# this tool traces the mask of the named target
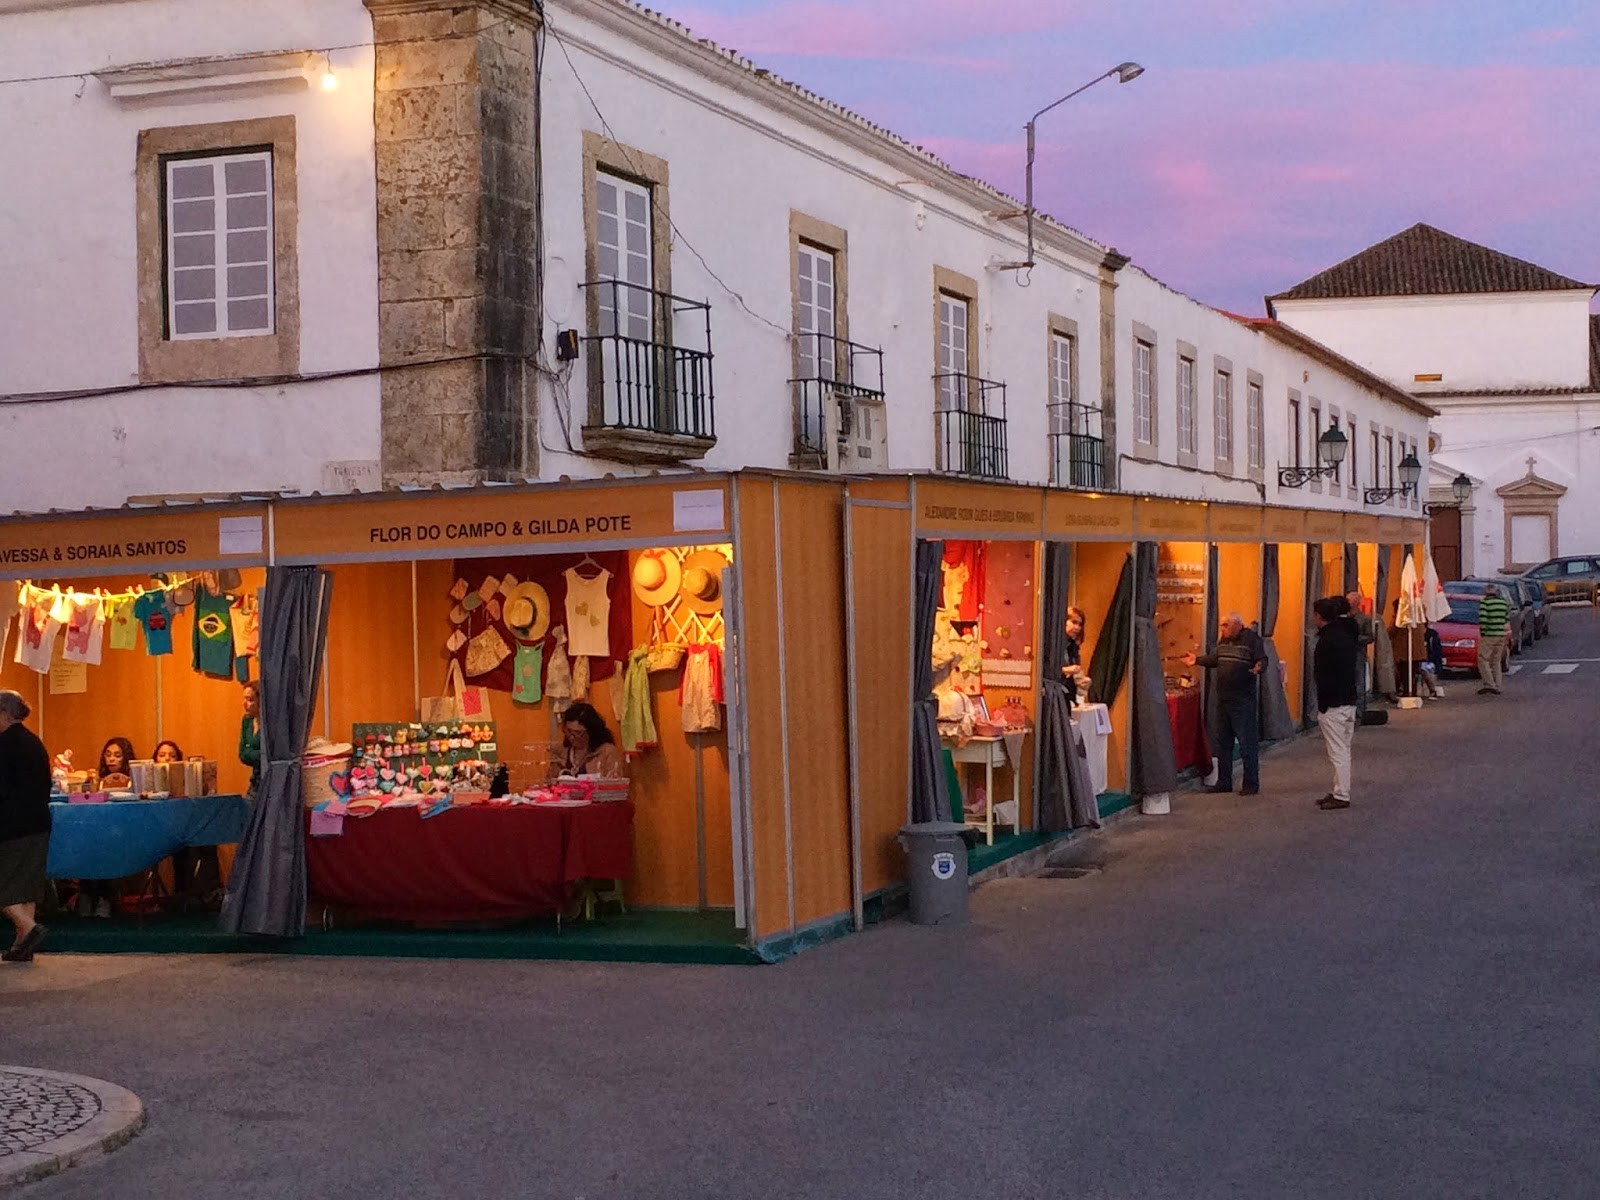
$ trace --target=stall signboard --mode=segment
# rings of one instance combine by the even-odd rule
[[[148,509],[0,521],[0,579],[41,581],[61,579],[266,565],[269,546],[266,504],[161,506]]]
[[[1131,496],[1107,495],[1051,491],[1045,500],[1045,536],[1052,540],[1068,542],[1131,541],[1134,536],[1135,499]]]
[[[1341,543],[1345,542],[1345,514],[1341,512],[1332,512],[1324,510],[1306,510],[1306,541],[1313,543]]]
[[[1398,520],[1396,524],[1398,531],[1392,538],[1393,544],[1419,544],[1425,541],[1427,525],[1427,520],[1420,518],[1408,518]]]
[[[916,529],[919,537],[937,537],[943,535],[984,540],[1039,540],[1043,534],[1043,492],[1036,488],[981,484],[929,479],[917,481],[914,488]]]
[[[1364,544],[1376,544],[1380,542],[1381,519],[1375,515],[1365,514],[1346,514],[1344,540],[1351,543]]]
[[[1262,540],[1263,522],[1262,508],[1251,506],[1212,504],[1210,508],[1210,537],[1213,542],[1231,542],[1258,543]]]
[[[1159,499],[1143,499],[1137,505],[1137,534],[1141,540],[1156,541],[1208,541],[1208,504]]]
[[[1405,546],[1406,542],[1416,540],[1407,536],[1406,521],[1404,517],[1375,517],[1379,531],[1372,538],[1381,546]]]
[[[290,565],[445,558],[575,548],[606,548],[727,542],[730,538],[730,510],[726,480],[712,478],[671,482],[580,484],[425,492],[311,502],[290,501],[274,506],[274,562]]]
[[[1268,507],[1263,514],[1263,540],[1270,543],[1289,544],[1305,542],[1307,538],[1306,531],[1306,510],[1301,509]]]

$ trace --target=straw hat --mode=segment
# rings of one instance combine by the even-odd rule
[[[660,606],[669,603],[678,592],[681,585],[681,569],[677,556],[669,550],[646,550],[640,554],[632,569],[632,582],[635,593],[642,602],[650,606]]]
[[[704,549],[691,552],[684,561],[681,594],[683,602],[692,610],[703,615],[713,615],[722,609],[721,573],[729,564],[728,560],[720,551]]]
[[[534,582],[518,583],[506,598],[504,605],[504,622],[508,629],[521,640],[531,642],[542,640],[549,629],[551,610],[550,602],[546,589]]]

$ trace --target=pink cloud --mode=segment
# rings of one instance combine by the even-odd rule
[[[1166,281],[1200,298],[1244,311],[1259,311],[1261,296],[1281,289],[1420,219],[1581,278],[1600,278],[1600,232],[1585,214],[1600,189],[1600,131],[1584,116],[1600,105],[1600,69],[1294,63],[1230,70],[1153,72],[1116,104],[1085,107],[1040,133],[1037,193],[1040,207],[1102,242],[1114,244]],[[1021,188],[1021,144],[921,138],[954,165],[1014,192]]]
[[[1578,37],[1579,31],[1573,27],[1547,27],[1528,30],[1519,35],[1516,40],[1518,44],[1528,47],[1543,47],[1556,45],[1573,40]]]

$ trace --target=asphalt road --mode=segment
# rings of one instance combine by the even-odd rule
[[[1314,735],[1268,757],[1261,798],[1178,796],[1171,818],[1132,818],[1074,848],[1074,860],[1099,869],[1079,879],[1001,881],[974,895],[974,924],[958,931],[890,924],[766,969],[367,960],[42,958],[33,971],[0,974],[0,1060],[97,1076],[131,1087],[149,1106],[148,1131],[114,1156],[25,1189],[34,1197],[762,1197],[1178,1197],[1593,1197],[1600,1193],[1600,937],[1594,735],[1600,688],[1600,616],[1567,610],[1496,699],[1451,679],[1445,700],[1357,735],[1355,808],[1318,812],[1327,772]]]

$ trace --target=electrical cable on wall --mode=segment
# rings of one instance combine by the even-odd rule
[[[752,308],[741,294],[725,281],[711,266],[705,257],[684,234],[668,212],[662,208],[656,198],[655,190],[651,189],[652,208],[701,266],[709,277],[751,317],[774,330],[788,340],[794,336],[791,329],[766,317]],[[578,70],[564,41],[546,18],[544,28],[560,49],[573,76],[608,137],[628,161],[630,167],[641,179],[647,174],[628,154]]]

